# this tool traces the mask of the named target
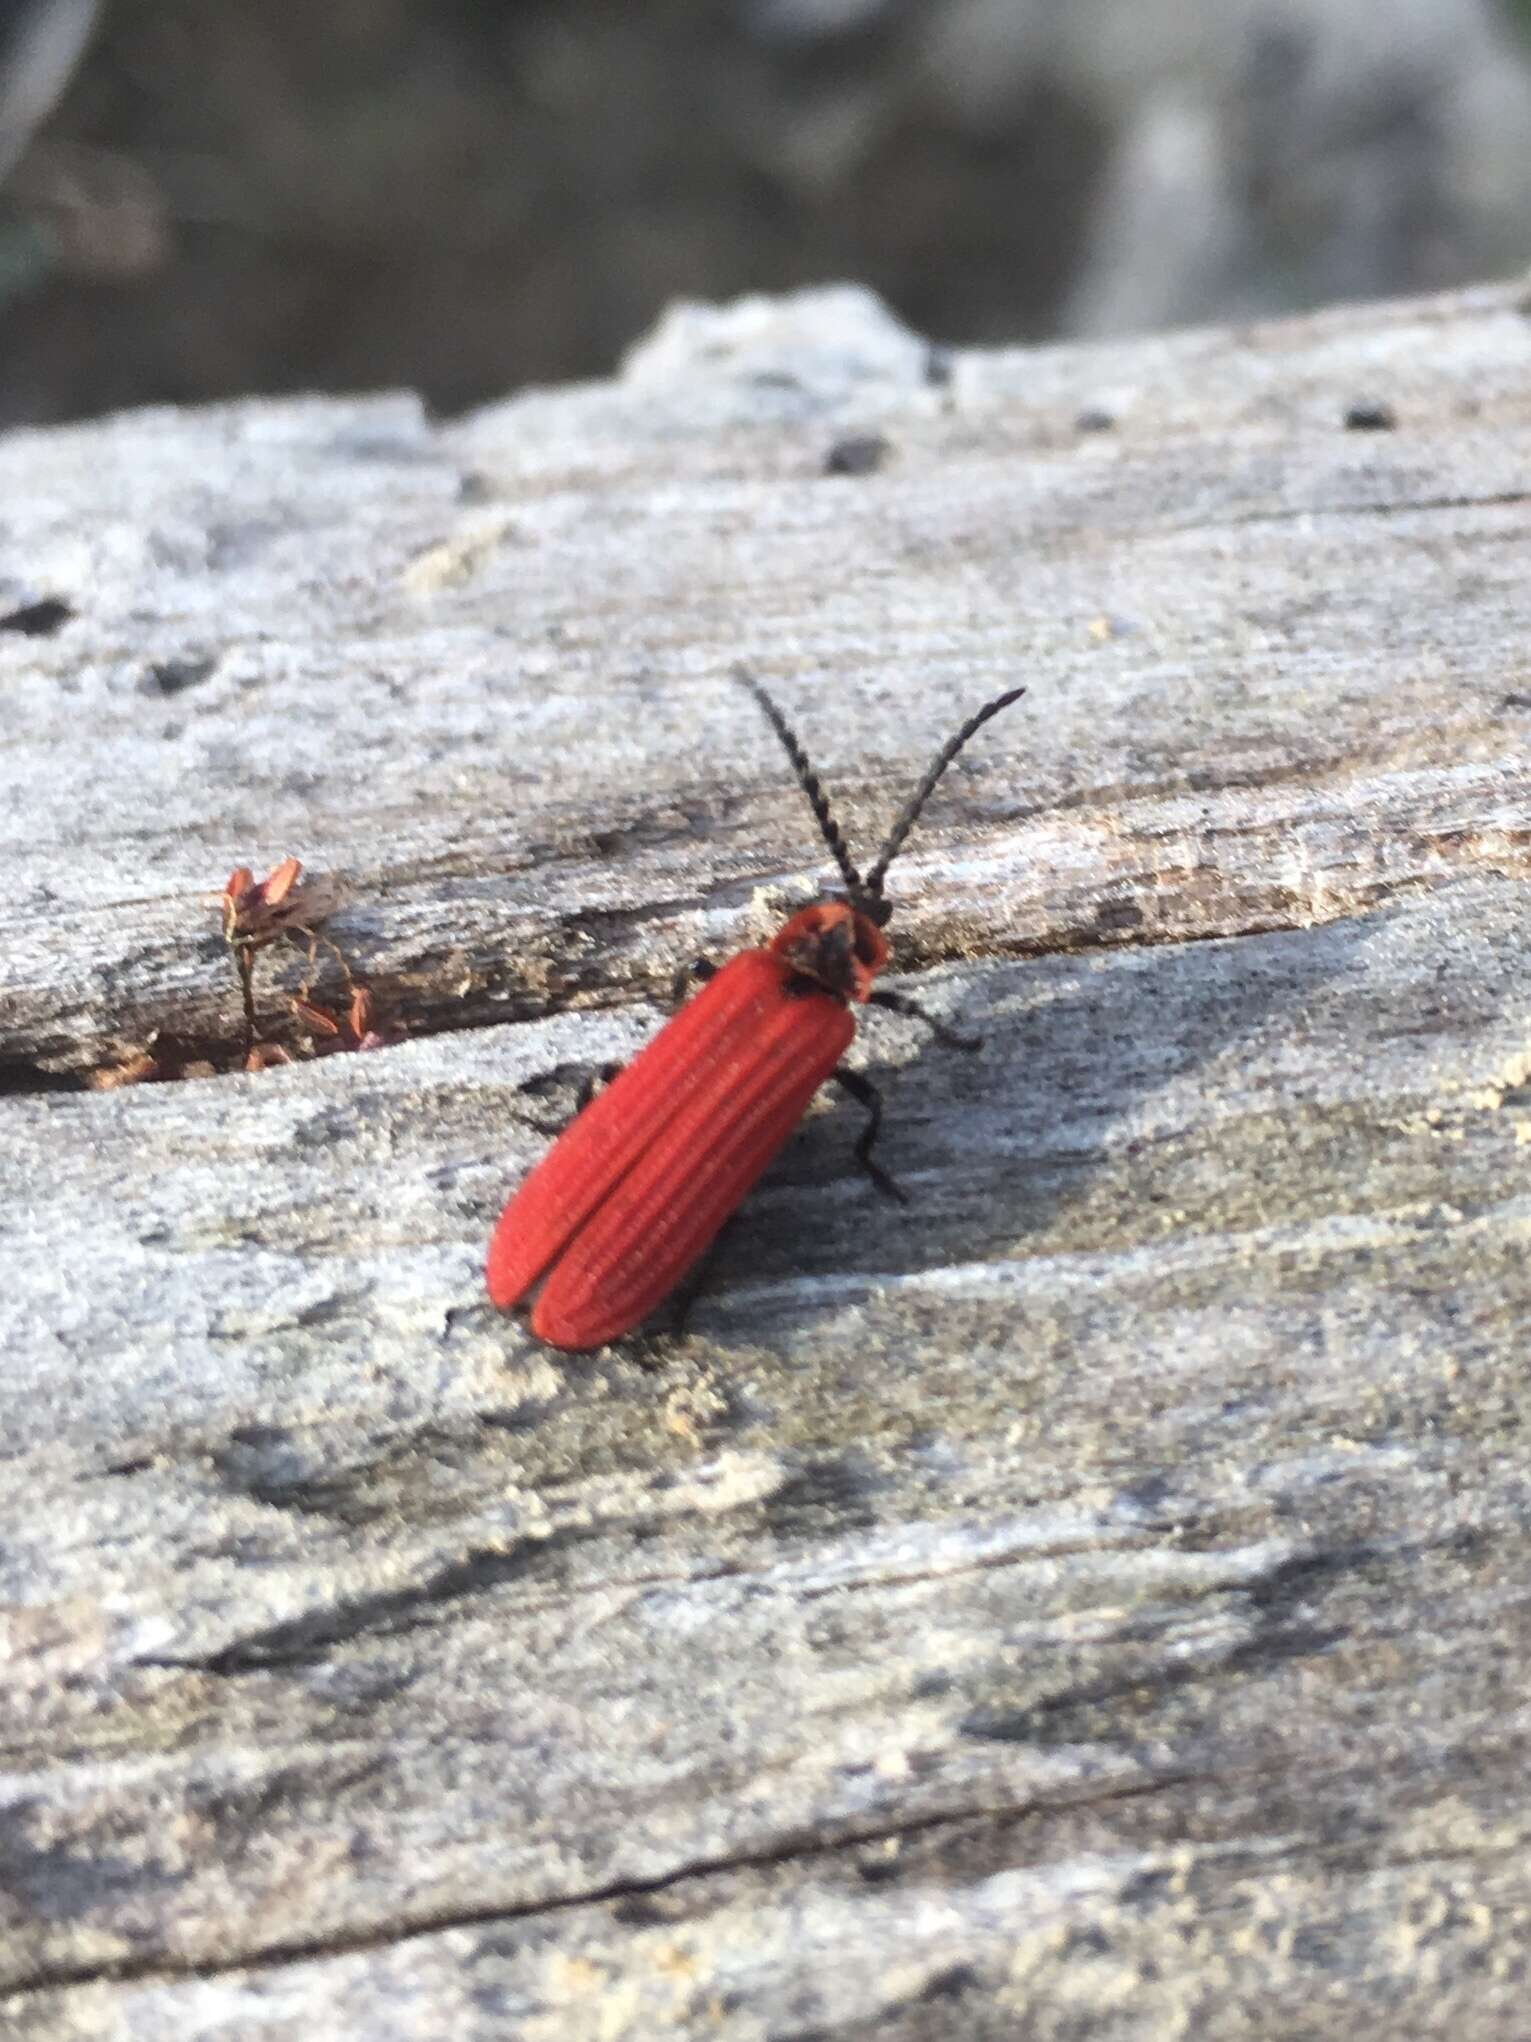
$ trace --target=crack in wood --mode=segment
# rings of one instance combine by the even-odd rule
[[[848,1824],[833,1837],[800,1832],[769,1848],[698,1858],[652,1878],[616,1880],[539,1900],[419,1913],[369,1928],[323,1936],[279,1940],[236,1958],[179,1962],[163,1956],[132,1957],[79,1966],[42,1965],[31,1979],[0,1994],[0,2010],[23,2011],[28,2000],[106,1982],[165,1982],[220,1978],[264,1972],[298,1963],[375,1951],[447,1932],[557,1916],[578,1908],[617,1905],[667,1893],[691,1882],[830,1859],[875,1845],[951,1830],[979,1821],[1013,1820],[1070,1809],[1091,1808],[1162,1793],[1194,1782],[1199,1775],[1187,1768],[1169,1768],[1151,1778],[1121,1782],[1082,1794],[1040,1794],[1012,1803],[974,1803],[889,1823]]]
[[[1205,518],[1145,524],[1132,528],[1131,537],[1145,539],[1163,536],[1189,536],[1200,532],[1275,526],[1331,518],[1362,517],[1395,518],[1411,514],[1517,506],[1531,502],[1531,492],[1519,488],[1483,493],[1440,494],[1436,496],[1314,503],[1307,505],[1283,505],[1268,509],[1233,511],[1211,520]]]
[[[959,943],[928,943],[914,935],[906,937],[894,968],[905,977],[949,965],[973,965],[988,961],[1075,957],[1127,949],[1152,949],[1292,932],[1367,916],[1386,903],[1428,890],[1437,881],[1424,872],[1353,885],[1347,897],[1334,897],[1330,913],[1321,912],[1326,903],[1287,887],[1267,910],[1202,928],[1151,922],[1103,893],[1093,919],[1051,929],[1035,937],[978,934]],[[575,963],[563,973],[562,1000],[458,996],[442,1006],[394,1004],[400,976],[371,980],[398,1029],[397,1043],[383,1043],[364,1052],[377,1057],[408,1041],[479,1032],[492,1027],[542,1022],[570,1012],[610,1013],[635,1005],[666,1004],[671,977],[642,971],[618,979]],[[140,1027],[120,1015],[116,1032],[124,1039],[142,1039],[183,1063],[211,1063],[214,1069],[195,1078],[199,1085],[249,1075],[237,1066],[243,1042],[238,1032],[192,1034],[147,1021]],[[71,1042],[82,1068],[66,1068],[71,1051],[53,1038],[42,1061],[13,1052],[0,1058],[0,1096],[89,1091],[85,1067],[93,1040],[79,1036]],[[1504,877],[1531,870],[1531,843],[1525,856],[1480,861]],[[597,918],[570,915],[565,927],[584,931],[595,919],[609,925],[612,918],[604,909]],[[1205,868],[1184,867],[1180,877],[1196,878]],[[1493,834],[1509,848],[1511,832]],[[1465,830],[1454,841],[1466,844]]]

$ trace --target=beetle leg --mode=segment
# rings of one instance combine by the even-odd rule
[[[625,1066],[619,1062],[609,1062],[598,1066],[586,1067],[576,1097],[575,1118],[589,1105],[599,1089],[613,1080]]]
[[[936,1040],[946,1047],[970,1051],[980,1049],[982,1039],[955,1031],[923,1010],[918,1004],[904,995],[890,989],[879,988],[869,993],[868,1002],[921,1022],[930,1029]]]
[[[878,1190],[902,1203],[908,1203],[908,1194],[883,1167],[872,1159],[871,1152],[879,1134],[882,1116],[882,1101],[876,1087],[863,1074],[841,1066],[832,1073],[833,1080],[868,1112],[867,1123],[855,1145],[856,1159]]]
[[[553,1121],[527,1116],[527,1123],[540,1133],[551,1136],[560,1135],[591,1102],[601,1087],[609,1083],[625,1066],[617,1061],[598,1065],[566,1064],[522,1082],[516,1089],[521,1094],[536,1098],[563,1085],[578,1076],[574,1110],[564,1119]]]
[[[690,963],[677,968],[673,975],[670,989],[672,1006],[679,1007],[689,996],[694,984],[704,984],[715,976],[719,967],[702,958],[697,958]]]
[[[659,1323],[626,1338],[623,1345],[641,1367],[658,1370],[669,1363],[671,1345],[687,1334],[691,1309],[708,1286],[721,1243],[734,1226],[737,1215],[732,1214],[670,1294]]]
[[[707,1286],[721,1243],[734,1227],[737,1216],[731,1214],[671,1295],[674,1315],[672,1332],[676,1338],[686,1333],[691,1309]]]

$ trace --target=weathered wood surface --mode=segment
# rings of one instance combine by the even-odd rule
[[[1531,1472],[1526,1355],[1531,1273],[1531,325],[1510,289],[1106,349],[938,358],[851,293],[675,320],[613,385],[533,396],[442,426],[404,398],[146,414],[0,443],[0,611],[67,602],[59,629],[0,629],[3,1483],[0,1487],[0,2007],[18,2037],[954,2037],[1523,2033],[1531,1912]],[[842,1110],[817,1115],[735,1229],[685,1337],[563,1362],[484,1308],[479,1262],[490,1219],[560,1101],[519,1087],[641,1041],[675,961],[733,945],[821,870],[805,813],[769,734],[726,676],[741,658],[779,687],[865,844],[959,710],[1019,673],[1034,690],[954,774],[896,877],[904,965],[931,1004],[986,1034],[979,1057],[929,1051],[891,1018],[866,1028],[910,1209],[878,1207],[851,1169]],[[239,1019],[211,899],[229,868],[294,852],[349,884],[333,933],[414,1034],[398,1047],[273,1071],[98,1094],[56,1088],[151,1034],[228,1059]],[[824,475],[830,444],[851,431],[888,440],[878,473]],[[1391,404],[1393,431],[1345,430],[1354,403]]]

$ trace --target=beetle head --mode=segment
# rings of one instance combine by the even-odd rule
[[[845,1001],[866,1002],[875,978],[887,962],[887,943],[877,922],[852,901],[836,896],[827,896],[791,916],[772,940],[768,948],[799,978],[820,987]]]

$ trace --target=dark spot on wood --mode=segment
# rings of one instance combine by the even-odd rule
[[[927,386],[934,388],[948,388],[953,380],[954,368],[952,350],[933,342],[927,349],[924,364],[924,379]]]
[[[1080,410],[1075,419],[1075,429],[1081,433],[1100,433],[1113,430],[1116,424],[1115,416],[1103,407],[1091,405]]]
[[[1300,1624],[1271,1631],[1238,1646],[1228,1655],[1225,1664],[1229,1670],[1266,1670],[1287,1660],[1319,1656],[1346,1639],[1348,1633],[1341,1627]]]
[[[1373,400],[1358,400],[1349,406],[1344,415],[1345,429],[1355,431],[1391,431],[1397,426],[1397,417],[1392,407],[1385,402]]]
[[[261,554],[273,543],[286,535],[287,527],[283,521],[274,517],[252,517],[218,522],[208,526],[206,535],[207,565],[211,571],[226,572],[246,564]]]
[[[0,618],[0,629],[31,637],[52,636],[76,614],[68,603],[59,598],[45,598],[21,606]]]
[[[332,443],[331,450],[339,458],[348,458],[359,462],[419,466],[432,464],[438,457],[428,444],[379,434],[363,433],[353,437],[343,435]],[[426,416],[430,417],[429,407],[425,406]]]
[[[514,1435],[534,1432],[547,1413],[548,1407],[546,1402],[529,1401],[515,1406],[484,1409],[475,1415],[479,1427]]]
[[[983,1707],[971,1711],[961,1719],[957,1727],[960,1735],[984,1741],[1023,1743],[1031,1741],[1036,1729],[1037,1711],[1022,1709],[999,1709]]]
[[[457,493],[458,502],[465,505],[477,505],[489,501],[495,492],[487,476],[477,471],[466,471],[459,478]]]
[[[1165,1476],[1156,1473],[1144,1476],[1117,1491],[1117,1502],[1124,1506],[1150,1513],[1158,1512],[1171,1494],[1171,1484]]]
[[[1151,1905],[1161,1901],[1173,1888],[1173,1877],[1167,1870],[1153,1869],[1134,1874],[1123,1886],[1120,1897],[1122,1907]]]
[[[216,658],[204,656],[189,656],[152,664],[140,683],[140,691],[147,694],[172,697],[204,682],[214,673],[217,663]]]
[[[1104,1931],[1097,1927],[1083,1927],[1070,1929],[1062,1945],[1062,1954],[1065,1959],[1078,1954],[1095,1955],[1105,1955],[1110,1952],[1111,1946],[1110,1940]]]
[[[861,476],[877,472],[884,464],[892,450],[889,440],[878,434],[844,436],[832,445],[824,458],[823,471],[826,475]]]
[[[294,1148],[303,1151],[325,1147],[351,1138],[357,1131],[357,1116],[353,1106],[336,1106],[322,1109],[295,1126],[291,1139]]]
[[[1132,899],[1103,901],[1097,906],[1095,919],[1097,926],[1104,930],[1123,930],[1141,926],[1145,916],[1139,905]]]
[[[49,1923],[75,1922],[113,1907],[166,1891],[184,1882],[184,1871],[169,1871],[159,1860],[135,1857],[102,1849],[100,1837],[88,1838],[78,1849],[66,1843],[41,1845],[31,1843],[18,1824],[0,1842],[0,1889],[18,1901],[36,1918]]]
[[[1500,704],[1501,709],[1524,710],[1531,709],[1531,694],[1512,692],[1501,697]]]
[[[70,1072],[52,1072],[25,1058],[0,1054],[0,1096],[26,1096],[46,1093],[81,1092],[86,1089],[82,1075]]]
[[[1350,1545],[1297,1554],[1275,1566],[1263,1579],[1250,1584],[1245,1591],[1253,1604],[1267,1612],[1284,1613],[1294,1609],[1314,1591],[1362,1568],[1372,1567],[1379,1562],[1386,1563],[1388,1556],[1378,1549],[1360,1542]]]
[[[965,1964],[956,1964],[934,1976],[918,1995],[922,2003],[943,1999],[956,1999],[981,1983],[975,1967]]]
[[[766,1527],[778,1536],[797,1538],[832,1523],[838,1530],[877,1522],[870,1498],[887,1480],[874,1474],[858,1456],[849,1455],[809,1457],[760,1507]]]
[[[345,1316],[350,1303],[345,1296],[320,1299],[296,1313],[294,1324],[300,1328],[309,1328],[331,1323]]]

